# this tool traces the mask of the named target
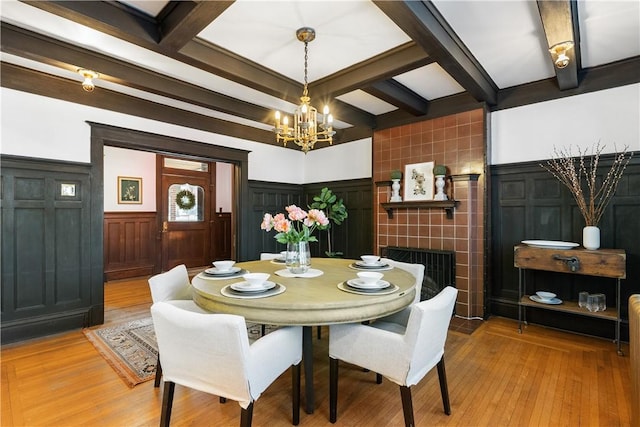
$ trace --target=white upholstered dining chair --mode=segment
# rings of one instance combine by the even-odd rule
[[[198,306],[192,299],[192,291],[187,269],[185,265],[181,264],[166,272],[152,276],[148,281],[151,293],[153,303],[168,301],[180,301],[179,304],[182,309],[202,313],[208,313]],[[158,352],[158,357],[156,365],[156,373],[154,383],[154,387],[159,387],[162,374],[162,367],[160,361],[160,355]]]
[[[337,417],[338,376],[338,361],[341,360],[378,373],[400,386],[403,409],[406,426],[414,426],[414,420],[410,387],[418,383],[433,367],[437,366],[444,411],[447,415],[451,413],[444,361],[444,346],[457,295],[457,289],[448,286],[433,298],[411,305],[409,315],[405,323],[377,320],[368,325],[358,324],[345,324],[331,325],[329,338],[330,376],[330,421],[335,424]]]
[[[268,253],[262,252],[264,253],[260,253],[260,260],[271,260],[279,258],[282,255],[279,253]]]
[[[164,372],[164,388],[160,426],[169,426],[173,399],[176,384],[237,401],[241,407],[241,427],[251,426],[254,403],[268,386],[290,367],[292,372],[292,424],[299,424],[300,388],[300,364],[302,356],[302,327],[283,327],[250,343],[247,335],[245,319],[241,316],[225,314],[201,314],[179,308],[176,300],[152,304],[151,311]]]

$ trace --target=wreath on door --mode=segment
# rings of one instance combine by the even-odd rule
[[[178,192],[176,196],[176,203],[179,208],[184,210],[188,210],[192,209],[195,205],[195,195],[191,191],[187,190],[183,190]]]

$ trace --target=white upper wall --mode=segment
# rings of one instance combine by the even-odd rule
[[[9,89],[3,87],[0,92],[1,100],[1,114],[0,153],[12,155],[88,163],[90,159],[90,127],[85,121],[120,127],[249,151],[248,159],[249,165],[248,176],[250,180],[296,183],[305,183],[305,170],[318,168],[324,172],[321,180],[350,179],[371,176],[371,162],[370,147],[366,148],[367,152],[357,155],[359,161],[340,171],[334,170],[335,159],[330,156],[306,156],[300,151],[249,141],[101,109]],[[354,148],[350,142],[350,147],[338,150],[350,153]],[[355,143],[358,150],[371,143]],[[343,163],[349,160],[345,156]],[[340,146],[325,150],[330,151]]]
[[[554,146],[559,149],[573,147],[572,152],[577,155],[577,146],[590,153],[593,145],[599,141],[606,146],[602,153],[610,153],[621,150],[626,144],[631,152],[640,150],[640,83],[621,87],[503,110],[491,113],[491,152],[489,158],[490,164],[504,164],[547,159],[553,156]]]
[[[321,149],[316,149],[309,151],[305,160],[305,165],[304,182],[309,183],[364,178],[368,178],[372,177],[372,138],[368,138]]]
[[[327,148],[312,150],[306,156],[300,151],[234,138],[40,96],[3,88],[1,92],[1,126],[0,153],[13,155],[88,163],[90,159],[90,128],[88,121],[250,151],[248,177],[252,180],[292,183],[309,183],[372,177],[371,142],[369,138]],[[606,146],[605,153],[627,145],[631,151],[640,151],[640,83],[621,87],[503,110],[491,114],[491,151],[488,156],[490,165],[540,160],[552,157],[553,147],[576,146],[588,148],[599,141]]]

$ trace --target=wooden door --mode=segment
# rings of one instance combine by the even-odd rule
[[[166,271],[179,264],[184,264],[188,267],[197,267],[209,265],[212,261],[211,246],[211,213],[215,207],[215,195],[211,179],[211,163],[206,171],[183,170],[165,167],[162,161],[162,171],[160,197],[158,204],[161,209],[162,271]]]

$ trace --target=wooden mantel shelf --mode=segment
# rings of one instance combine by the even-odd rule
[[[393,202],[381,203],[381,205],[387,212],[389,220],[393,218],[393,210],[397,209],[420,208],[425,209],[438,208],[442,208],[445,210],[447,219],[453,219],[453,211],[459,202],[455,200],[450,200],[438,201],[431,200],[427,201],[415,201]]]

